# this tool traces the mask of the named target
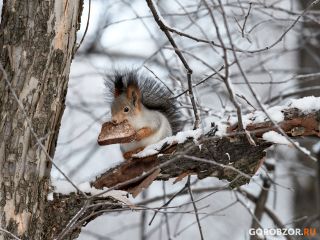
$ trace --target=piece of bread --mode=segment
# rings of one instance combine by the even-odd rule
[[[107,122],[102,125],[101,132],[98,138],[98,144],[101,145],[107,145],[121,143],[129,143],[135,140],[137,136],[137,132],[135,128],[130,124],[126,122],[124,122],[119,124],[115,124],[111,122]]]

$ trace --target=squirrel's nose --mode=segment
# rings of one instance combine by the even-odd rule
[[[117,124],[117,120],[113,120],[111,121],[115,124]]]

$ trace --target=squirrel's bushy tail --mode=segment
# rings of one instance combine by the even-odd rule
[[[139,73],[135,70],[114,70],[106,75],[104,81],[106,88],[107,97],[107,101],[111,104],[113,104],[115,89],[119,95],[123,92],[126,92],[128,86],[136,87],[140,93],[140,101],[143,105],[149,109],[158,111],[162,113],[168,120],[171,126],[174,135],[182,130],[181,117],[180,111],[177,106],[177,101],[174,99],[172,99],[173,95],[162,83],[144,75]]]

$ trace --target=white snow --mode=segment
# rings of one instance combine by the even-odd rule
[[[53,192],[52,192],[48,194],[47,197],[47,201],[52,201],[53,199]]]
[[[110,197],[123,203],[130,207],[132,209],[136,209],[136,206],[129,201],[126,197],[127,193],[129,192],[118,190],[112,190],[106,193],[101,194],[103,192],[107,190],[104,186],[103,190],[100,190],[93,187],[91,187],[89,182],[82,182],[77,186],[82,192],[87,193],[91,193],[91,195],[102,194],[98,197]],[[68,181],[59,179],[52,179],[50,184],[54,187],[54,191],[48,194],[47,198],[48,202],[53,200],[53,193],[61,193],[65,195],[66,195],[72,192],[77,192],[77,191]]]
[[[286,138],[282,135],[272,130],[271,131],[264,133],[262,137],[264,140],[275,143],[280,144],[289,145],[287,146],[293,147],[293,144],[290,143],[287,138]],[[310,151],[305,148],[300,146],[298,142],[294,142],[305,154],[309,155],[311,154]]]
[[[313,146],[312,148],[314,153],[318,153],[320,150],[320,141],[314,145]]]
[[[280,144],[288,145],[292,145],[284,136],[272,130],[272,131],[267,132],[263,134],[262,138],[267,141]]]
[[[119,165],[124,162],[125,162],[125,159],[120,160],[122,161],[118,161],[110,163],[106,168],[101,168],[101,170],[96,172],[93,172],[92,174],[87,177],[82,179],[82,182],[88,181],[86,182],[92,182],[96,180],[96,178],[99,178],[102,174]]]
[[[296,108],[301,110],[302,112],[307,113],[311,111],[312,110],[319,110],[320,108],[320,97],[308,96],[310,97],[306,97],[299,99],[292,99],[288,101],[285,105],[281,106],[275,106],[268,109],[267,108],[267,113],[268,113],[272,120],[278,123],[284,120],[284,114],[281,112],[285,109],[292,108]],[[243,124],[245,128],[248,124],[256,124],[267,121],[268,120],[264,112],[262,111],[256,111],[256,112],[248,114],[242,116],[243,118]],[[238,120],[239,119],[235,116],[230,117],[230,118],[228,122],[232,125],[236,124]],[[219,132],[224,130],[219,128]],[[226,128],[228,126],[226,126],[222,128]]]
[[[54,192],[56,193],[60,193],[66,195],[72,192],[77,192],[77,191],[71,184],[71,183],[65,180],[57,179],[51,179],[51,184],[54,188]],[[106,188],[105,188],[102,190],[91,187],[89,182],[86,181],[79,184],[77,186],[80,190],[86,193],[91,193],[92,195],[101,193],[102,192],[108,189]],[[106,193],[100,196],[106,197],[107,196],[116,195],[123,196],[127,195],[127,191],[113,190],[111,191]]]
[[[206,129],[189,130],[184,132],[180,132],[176,134],[178,135],[168,137],[162,140],[157,143],[147,146],[144,150],[138,153],[133,155],[133,156],[141,158],[155,154],[157,154],[165,143],[169,144],[170,145],[174,142],[183,143],[188,137],[192,138],[196,140],[203,134],[207,133],[210,129],[211,128],[204,128]]]
[[[287,102],[285,106],[287,107],[285,108],[297,108],[301,110],[306,113],[310,111],[311,110],[319,110],[320,108],[320,97],[309,96],[301,99],[292,99]]]

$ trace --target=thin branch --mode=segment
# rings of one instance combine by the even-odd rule
[[[252,228],[257,229],[259,226],[259,222],[258,222],[255,220],[261,221],[262,215],[264,211],[265,206],[268,196],[269,191],[262,189],[258,198],[258,201],[257,201],[255,210],[254,215],[257,217],[252,219]],[[264,180],[263,186],[267,189],[271,188],[270,187],[270,184],[269,180],[265,179]],[[256,236],[251,236],[251,239],[255,239]]]
[[[85,37],[88,30],[90,17],[91,7],[91,0],[89,0],[89,7],[88,16],[86,28],[83,36],[76,50],[76,52],[77,52],[81,45],[84,40]]]
[[[147,70],[151,72],[155,77],[157,79],[162,82],[167,89],[173,94],[174,94],[170,88],[158,77],[155,73],[146,66],[144,66]]]
[[[247,20],[248,16],[249,18],[251,8],[252,6],[252,2],[250,2],[249,5],[249,9],[247,15],[245,17],[244,23],[242,29],[242,37],[246,37],[244,35],[244,31]]]
[[[187,185],[189,192],[193,205],[196,217],[201,238],[201,240],[204,240],[203,233],[202,234],[202,229],[199,218],[198,214],[198,210],[195,203],[191,187],[190,186],[190,181],[191,177],[190,175],[188,176]]]
[[[164,32],[172,46],[174,48],[177,55],[180,59],[184,66],[187,72],[188,85],[189,89],[189,97],[191,101],[193,108],[195,118],[194,129],[197,129],[200,123],[200,121],[195,102],[194,97],[192,86],[192,75],[193,71],[192,70],[189,66],[186,60],[183,56],[171,35],[170,34],[165,23],[161,20],[162,18],[160,14],[160,13],[152,0],[146,0],[147,3],[153,15],[155,20],[159,26],[162,31]]]
[[[2,228],[0,228],[0,231],[5,233],[9,235],[15,239],[17,240],[21,240],[21,239],[15,236],[15,235],[8,231]]]
[[[169,205],[173,199],[184,191],[187,187],[187,185],[185,185],[180,191],[172,195],[172,196],[164,205],[159,208],[159,211],[162,207],[163,208]],[[154,215],[149,223],[149,225],[151,225],[154,219],[157,214],[157,212],[155,212]],[[143,205],[144,205],[144,203],[140,203]],[[161,198],[163,198],[162,196]]]
[[[168,218],[167,210],[165,209],[163,210],[165,211],[164,216],[166,225],[167,235],[168,239],[171,240],[170,228]],[[166,194],[165,183],[164,181],[162,182],[163,188],[163,200],[165,204],[166,202]]]

